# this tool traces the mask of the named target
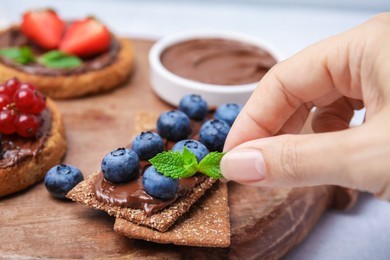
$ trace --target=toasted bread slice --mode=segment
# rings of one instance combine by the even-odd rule
[[[30,73],[13,67],[1,62],[0,63],[0,81],[4,81],[10,78],[15,77],[24,82],[29,82],[36,86],[39,91],[49,97],[57,99],[64,99],[77,97],[104,92],[116,87],[125,82],[129,77],[133,69],[134,61],[134,51],[131,43],[128,39],[120,38],[115,39],[119,42],[120,47],[114,61],[108,65],[100,69],[87,71],[85,72],[67,75],[47,75]],[[7,30],[2,30],[0,34],[4,33]]]
[[[16,162],[14,165],[8,167],[0,168],[0,197],[6,195],[22,190],[42,180],[48,170],[53,166],[60,163],[66,151],[67,146],[65,136],[64,128],[60,114],[53,101],[47,98],[47,109],[49,109],[51,113],[51,123],[50,132],[42,148],[35,154]]]

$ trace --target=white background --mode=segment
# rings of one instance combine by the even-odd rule
[[[64,17],[69,19],[82,17],[88,15],[94,15],[107,24],[114,32],[123,36],[157,38],[178,31],[203,28],[231,30],[243,32],[265,39],[274,44],[288,57],[299,51],[312,43],[344,31],[361,23],[378,13],[385,11],[390,11],[390,2],[385,0],[328,0],[298,0],[294,1],[282,0],[273,1],[269,0],[213,0],[188,1],[183,0],[157,1],[145,0],[141,1],[131,0],[65,0],[60,1],[38,0],[2,0],[0,11],[0,26],[4,26],[18,22],[22,13],[28,8],[47,7],[53,7]],[[362,194],[355,208],[347,212],[330,211],[326,213],[305,241],[287,255],[286,259],[390,259],[390,203],[379,201],[367,194]],[[355,118],[355,123],[359,122],[363,116],[360,112]]]

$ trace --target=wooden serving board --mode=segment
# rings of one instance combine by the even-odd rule
[[[231,212],[232,238],[230,247],[226,249],[181,247],[170,245],[161,245],[143,241],[132,240],[113,232],[114,219],[106,214],[69,201],[62,201],[52,198],[46,190],[42,182],[31,188],[19,193],[0,199],[0,258],[49,258],[64,259],[75,258],[98,259],[116,258],[187,259],[239,259],[278,258],[300,242],[307,234],[333,200],[334,187],[321,187],[264,191],[257,188],[241,186],[236,184],[229,184],[229,201]],[[111,92],[90,97],[57,102],[65,124],[68,143],[68,150],[64,161],[77,167],[87,176],[100,168],[101,160],[105,154],[114,149],[129,144],[134,133],[134,117],[141,111],[161,112],[170,108],[155,95],[150,87],[147,54],[153,42],[141,40],[134,40],[136,59],[136,67],[133,75],[127,84]]]

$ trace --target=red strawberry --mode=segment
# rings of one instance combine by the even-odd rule
[[[63,32],[65,24],[58,16],[54,10],[48,9],[41,9],[43,10],[29,11],[23,14],[23,20],[21,26],[21,31],[28,37],[40,46],[46,49],[53,49],[58,48]]]
[[[108,49],[110,45],[110,34],[106,26],[101,23],[93,18],[88,18],[76,21],[72,23],[66,31],[63,39],[60,45],[60,50],[61,50],[69,54],[75,55],[81,57],[86,57],[94,55],[104,51]]]

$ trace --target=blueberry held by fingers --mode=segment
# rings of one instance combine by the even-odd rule
[[[201,128],[199,134],[199,141],[203,143],[210,151],[216,151],[221,152],[223,149],[224,144],[227,136],[230,129],[230,127],[225,121],[216,119],[212,119],[214,120],[209,120],[204,123]]]
[[[151,131],[145,131],[147,132],[142,132],[138,135],[136,136],[132,142],[132,149],[136,152],[139,157],[140,160],[148,160],[152,158],[157,154],[163,151],[164,147],[163,139],[156,133],[155,133]]]
[[[170,178],[165,176],[160,173],[152,166],[151,166],[144,172],[142,181],[144,188],[145,192],[154,197],[162,199],[169,199],[174,197],[178,189],[179,180]]]
[[[240,112],[243,106],[235,103],[228,103],[220,106],[216,109],[214,116],[216,119],[223,120],[229,124],[229,126],[232,126],[236,118]]]
[[[200,95],[190,94],[185,96],[180,100],[179,106],[179,110],[183,112],[190,118],[196,120],[203,120],[206,116],[208,112],[208,107],[207,103]]]
[[[172,147],[172,151],[178,151],[183,152],[184,147],[185,147],[194,154],[198,162],[199,163],[209,152],[206,146],[202,143],[196,140],[190,139],[185,139],[187,140],[182,140],[178,142]]]
[[[130,181],[138,177],[139,171],[139,158],[137,154],[133,150],[126,148],[119,148],[112,151],[106,155],[103,159],[101,164],[101,168],[104,178],[108,181],[112,183],[122,183]]]
[[[190,120],[188,116],[184,113],[178,110],[170,110],[172,111],[165,112],[160,115],[157,121],[157,131],[161,137],[165,138],[171,141],[179,141],[187,138],[191,131]]]
[[[84,179],[82,174],[79,169],[71,165],[65,164],[61,164],[53,167],[49,170],[45,176],[44,181],[45,186],[51,195],[57,198],[62,199],[66,199],[65,195],[72,189],[80,182]]]

